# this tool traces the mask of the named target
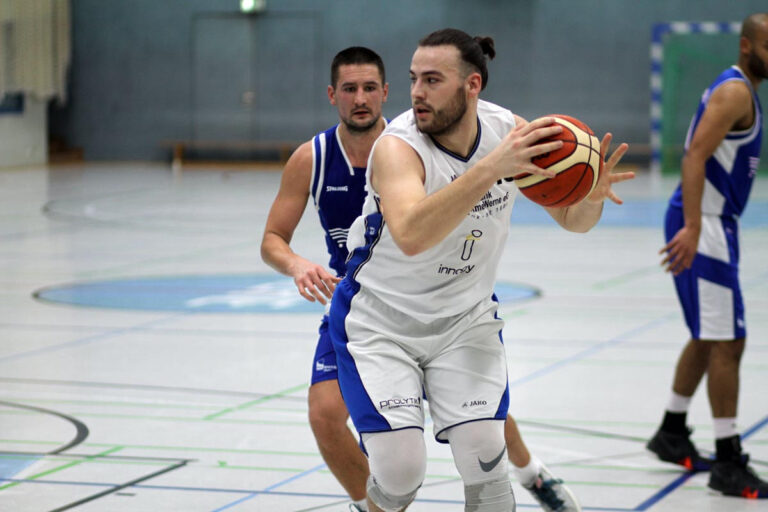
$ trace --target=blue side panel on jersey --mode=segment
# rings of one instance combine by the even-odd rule
[[[373,248],[380,236],[383,225],[383,216],[379,213],[369,214],[365,219],[365,245],[354,249],[347,262],[347,273],[353,277],[359,269],[371,256]]]
[[[345,328],[345,319],[349,313],[352,299],[359,290],[359,285],[347,276],[340,282],[335,291],[330,310],[330,333],[336,353],[340,389],[346,405],[358,433],[389,431],[391,427],[384,417],[379,413],[377,408],[366,391],[361,379],[353,358],[347,349],[348,340]]]
[[[321,150],[320,138],[324,136],[322,133],[315,136],[313,139],[314,152],[313,157],[313,167],[314,171],[313,176],[313,181],[311,185],[311,195],[316,208],[318,205],[318,186],[320,178],[320,173],[319,171],[323,156]]]
[[[508,377],[507,379],[507,383],[502,397],[500,401],[499,406],[495,414],[495,418],[500,419],[506,418],[508,412],[510,399],[509,396],[509,390]],[[498,304],[499,301],[495,292],[492,296],[492,300]],[[503,344],[503,340],[502,331],[500,330],[498,334],[500,342]],[[498,309],[494,314],[495,318],[499,318],[498,315]]]

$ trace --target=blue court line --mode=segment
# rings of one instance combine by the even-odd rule
[[[241,493],[296,497],[312,497],[316,498],[341,499],[349,498],[346,494],[335,494],[279,491],[256,491],[240,489],[194,487],[160,485],[138,484],[129,487],[139,489],[165,490],[222,493]],[[74,486],[80,485],[98,487],[114,487],[118,484],[75,481],[59,481],[38,479],[34,480],[14,479],[6,479],[0,478],[0,482],[14,482],[34,484],[48,484]],[[634,509],[618,507],[595,507],[583,506],[581,510],[600,512],[634,512]],[[462,505],[463,501],[457,500],[423,499],[417,498],[414,503],[438,503],[456,505]],[[540,506],[536,504],[517,504],[517,508],[528,508],[540,510]]]
[[[184,315],[178,314],[167,317],[124,328],[114,329],[107,332],[75,340],[28,351],[14,354],[0,358],[0,364],[42,354],[55,352],[99,341],[126,333],[136,331],[141,331],[153,326],[173,320]]]
[[[571,356],[558,361],[533,372],[520,378],[509,382],[509,387],[517,386],[535,379],[553,372],[562,367],[588,357],[609,347],[617,345],[626,341],[636,335],[642,332],[655,327],[679,316],[676,312],[675,314],[669,314],[623,333],[616,337],[610,340],[596,344]]]
[[[688,480],[698,472],[688,471],[678,477],[668,485],[637,506],[634,510],[640,512],[647,510],[675,490],[684,484]],[[742,441],[746,439],[767,425],[768,425],[768,415],[751,427],[745,430],[741,437]]]
[[[268,493],[272,490],[287,484],[304,476],[310,474],[327,467],[328,466],[324,463],[297,474],[287,479],[267,487],[262,491],[253,493],[214,510],[211,512],[219,512],[228,509],[253,498],[261,494]]]

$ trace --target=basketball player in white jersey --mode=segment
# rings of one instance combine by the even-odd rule
[[[363,47],[350,47],[338,52],[331,65],[331,83],[327,91],[330,103],[337,107],[340,123],[315,136],[297,149],[286,164],[279,190],[266,223],[262,247],[262,259],[278,271],[293,278],[299,292],[305,299],[325,303],[331,296],[339,277],[344,275],[347,256],[346,234],[353,221],[361,212],[364,198],[365,170],[371,146],[387,125],[381,111],[388,94],[383,61],[374,51]],[[366,482],[369,474],[367,461],[347,425],[348,413],[339,391],[335,354],[328,333],[328,318],[324,315],[313,364],[308,403],[310,424],[321,454],[328,467],[351,498],[353,510],[365,511]],[[546,512],[578,512],[580,507],[570,491],[561,480],[554,478],[545,466],[528,452],[513,418],[509,416],[505,424],[508,452],[516,478],[530,491]],[[323,228],[330,257],[329,266],[335,274],[293,252],[289,242],[311,196]]]
[[[757,13],[746,18],[742,24],[738,63],[720,74],[705,92],[689,127],[682,164],[682,180],[669,202],[665,230],[667,245],[660,251],[665,255],[662,262],[673,275],[677,292],[691,336],[677,363],[672,390],[662,425],[648,444],[648,448],[662,460],[682,465],[693,471],[711,469],[709,487],[728,495],[768,499],[768,483],[757,476],[747,464],[748,456],[743,455],[736,423],[739,385],[739,369],[746,338],[744,308],[738,276],[739,244],[739,218],[747,203],[759,163],[762,135],[762,110],[756,91],[761,81],[768,78],[768,13]],[[708,394],[714,425],[716,456],[714,463],[701,457],[691,441],[686,416],[692,398],[705,372],[708,376]]]
[[[536,143],[541,139],[561,131],[549,118],[529,123],[509,111],[477,98],[488,81],[486,58],[496,55],[491,38],[474,38],[456,29],[443,29],[422,39],[410,65],[412,108],[390,123],[374,146],[367,170],[368,192],[362,214],[352,226],[348,240],[349,257],[346,276],[336,287],[330,310],[330,330],[337,357],[342,395],[369,456],[368,503],[371,511],[401,511],[410,504],[424,479],[426,465],[423,394],[428,398],[437,441],[449,443],[465,488],[466,511],[507,512],[516,509],[505,458],[504,426],[508,405],[506,362],[493,288],[499,259],[508,231],[510,211],[516,192],[514,182],[503,179],[523,171],[552,176],[532,163],[530,158],[559,148],[562,142]],[[623,143],[604,165],[593,193],[578,205],[547,211],[566,229],[584,233],[598,222],[606,197],[620,204],[611,184],[633,177],[632,173],[614,174],[612,170],[628,147]],[[612,136],[604,136],[601,153],[606,153]]]

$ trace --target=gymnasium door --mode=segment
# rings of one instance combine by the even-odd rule
[[[193,138],[198,141],[304,140],[314,133],[316,126],[316,98],[321,94],[317,72],[317,19],[310,13],[267,13],[258,16],[205,14],[195,18],[193,32]]]

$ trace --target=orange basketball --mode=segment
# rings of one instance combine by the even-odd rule
[[[538,204],[549,207],[566,207],[577,203],[589,195],[596,185],[602,163],[600,148],[600,142],[591,129],[584,123],[570,116],[557,114],[544,117],[551,117],[563,127],[562,133],[540,140],[539,143],[562,140],[564,145],[559,149],[533,158],[532,162],[541,168],[554,170],[556,175],[550,178],[525,172],[514,176],[515,183],[524,195]]]

